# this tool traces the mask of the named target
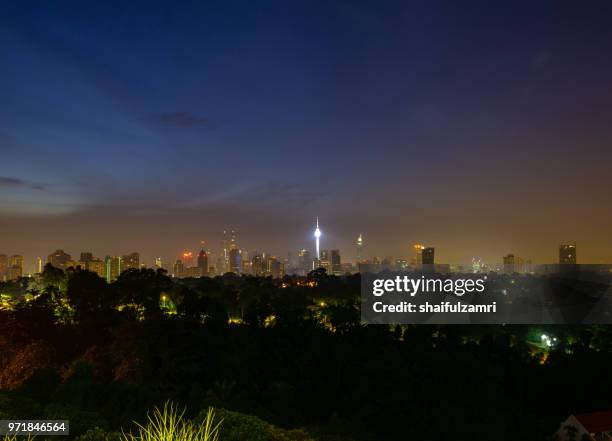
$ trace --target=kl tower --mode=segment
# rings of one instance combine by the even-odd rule
[[[316,260],[320,260],[320,238],[322,233],[321,232],[319,228],[318,217],[316,219],[316,228],[314,232],[314,236],[316,241],[316,255],[315,253]]]

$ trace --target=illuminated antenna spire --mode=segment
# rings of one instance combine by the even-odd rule
[[[319,228],[318,216],[316,219],[316,228],[314,234],[316,241],[316,259],[319,260],[320,258],[320,238],[322,233],[321,232]]]

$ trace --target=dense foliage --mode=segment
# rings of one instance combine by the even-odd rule
[[[87,271],[71,270],[66,274],[47,266],[40,278],[13,288],[11,307],[0,312],[0,418],[66,418],[71,420],[71,434],[86,440],[111,439],[110,434],[146,418],[146,410],[170,400],[187,408],[187,418],[197,418],[200,411],[213,405],[226,422],[222,440],[282,440],[359,441],[378,440],[547,439],[570,413],[612,408],[610,329],[606,327],[550,327],[543,329],[520,326],[361,326],[359,312],[359,275],[337,278],[314,272],[307,278],[269,279],[231,276],[173,281],[160,271],[130,269],[109,285]],[[540,348],[530,342],[530,334],[544,331],[559,338],[556,348]]]

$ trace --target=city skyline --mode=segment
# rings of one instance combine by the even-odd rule
[[[405,256],[415,242],[436,247],[436,260],[468,263],[475,255],[491,263],[512,252],[536,262],[555,262],[559,243],[578,242],[581,263],[612,262],[612,235],[609,230],[612,148],[611,28],[607,19],[611,6],[606,2],[504,5],[481,1],[467,7],[447,0],[435,5],[304,2],[273,2],[262,8],[249,2],[210,2],[171,8],[159,3],[135,1],[118,10],[112,4],[46,3],[34,9],[19,3],[7,4],[0,18],[0,48],[5,55],[0,81],[0,249],[24,255],[26,266],[58,247],[79,252],[84,248],[102,255],[139,251],[148,262],[160,254],[167,259],[204,238],[211,245],[228,226],[242,233],[244,247],[281,254],[311,246],[313,213],[322,218],[327,242],[353,259],[355,236],[363,233],[371,256]]]
[[[199,248],[188,246],[169,254],[155,253],[151,255],[144,255],[139,251],[130,251],[139,256],[140,264],[133,266],[162,267],[172,273],[176,262],[182,262],[185,268],[201,266],[199,262],[202,252],[206,252],[207,267],[224,269],[221,273],[231,272],[231,268],[241,268],[240,256],[233,258],[230,251],[234,250],[253,255],[264,255],[271,256],[284,264],[291,264],[291,255],[297,260],[299,254],[305,250],[312,254],[312,263],[321,260],[321,254],[332,251],[344,256],[342,261],[354,265],[356,270],[358,262],[367,262],[388,260],[394,263],[402,260],[411,265],[434,264],[434,249],[437,263],[466,265],[477,260],[479,264],[498,265],[498,269],[508,265],[510,257],[514,266],[515,254],[517,262],[534,264],[571,263],[591,264],[596,263],[605,264],[610,262],[590,262],[581,256],[577,261],[576,242],[569,241],[558,244],[553,259],[545,261],[537,261],[526,255],[512,252],[488,260],[483,258],[483,253],[472,255],[469,260],[457,261],[444,260],[445,253],[440,253],[440,247],[418,243],[408,245],[404,252],[396,255],[387,255],[372,253],[371,250],[377,248],[369,243],[362,233],[356,235],[351,247],[344,249],[325,242],[326,238],[319,228],[319,219],[317,215],[315,229],[310,239],[311,243],[297,248],[288,249],[284,252],[270,252],[269,247],[251,247],[240,244],[237,238],[239,233],[235,230],[224,229],[218,246],[210,246],[206,240],[199,240]],[[39,254],[34,258],[28,258],[19,253],[13,254],[0,250],[0,255],[20,257],[24,274],[32,274],[39,271],[44,262],[51,260],[51,255],[46,259]],[[73,258],[72,262],[91,260],[95,256],[109,257],[122,256],[116,252],[99,253],[91,248],[81,247],[80,259]],[[230,261],[236,258],[240,259],[234,265]],[[57,248],[57,251],[65,252],[65,248]],[[32,260],[31,268],[27,261]],[[192,265],[197,261],[198,266]]]

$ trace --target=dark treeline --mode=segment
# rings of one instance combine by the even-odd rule
[[[95,427],[114,431],[144,417],[147,410],[168,400],[185,405],[190,417],[210,405],[254,415],[284,428],[304,427],[314,439],[333,441],[405,440],[548,439],[570,413],[612,409],[612,364],[610,328],[604,326],[535,328],[527,326],[361,326],[359,310],[359,275],[338,278],[314,271],[308,278],[271,279],[230,276],[173,281],[162,271],[128,270],[110,285],[93,273],[77,269],[63,272],[48,266],[40,277],[21,286],[5,287],[3,292],[23,290],[12,297],[0,315],[0,418],[70,418],[73,436]],[[559,339],[554,348],[539,348],[529,342],[531,333],[546,332]]]

